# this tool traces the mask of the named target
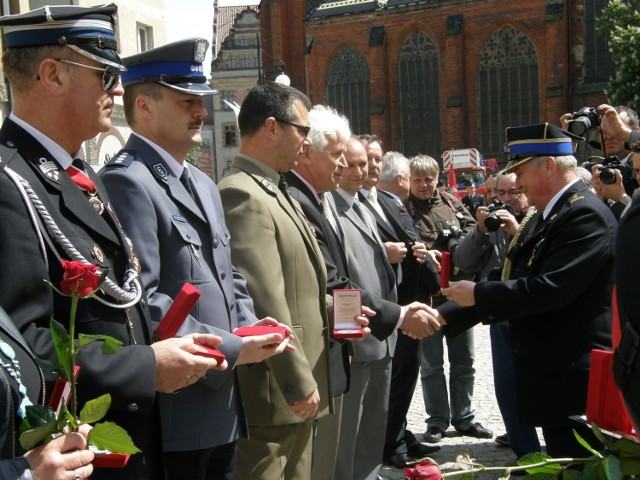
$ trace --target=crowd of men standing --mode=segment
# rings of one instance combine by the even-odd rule
[[[586,428],[572,424],[568,416],[584,413],[591,348],[611,348],[611,296],[617,223],[611,209],[577,178],[573,142],[581,139],[549,123],[506,129],[510,163],[495,181],[495,194],[507,208],[492,213],[469,192],[472,213],[455,197],[436,189],[440,166],[424,154],[409,160],[397,152],[386,152],[376,135],[353,136],[346,118],[330,107],[315,105],[297,89],[264,80],[250,90],[239,111],[240,152],[218,185],[184,158],[201,140],[205,96],[214,94],[201,70],[208,43],[203,39],[187,39],[123,59],[116,54],[115,5],[100,7],[48,7],[1,19],[7,51],[2,60],[14,94],[13,110],[0,131],[0,263],[0,347],[4,404],[11,413],[1,431],[3,478],[113,478],[113,472],[91,466],[94,454],[87,446],[86,432],[67,434],[45,446],[21,453],[13,438],[24,412],[13,405],[46,403],[53,375],[41,372],[33,357],[56,359],[48,320],[69,321],[70,303],[42,280],[58,285],[63,275],[60,259],[98,265],[107,279],[95,296],[83,301],[77,315],[77,333],[111,335],[124,344],[114,355],[104,357],[97,342],[78,354],[79,403],[108,392],[113,400],[107,418],[125,427],[140,450],[117,475],[124,479],[376,479],[383,461],[404,467],[435,451],[450,425],[463,435],[489,439],[494,435],[476,420],[473,406],[474,354],[472,325],[490,323],[497,394],[507,430],[502,439],[518,455],[541,450],[533,427],[541,426],[549,455],[572,456],[581,453],[571,429],[595,442]],[[97,174],[82,161],[82,142],[110,128],[115,96],[122,96],[132,134],[124,148]],[[153,332],[186,281],[202,293],[174,338],[158,341]],[[334,290],[358,289],[363,306],[352,318],[363,338],[347,339],[334,329]],[[423,385],[427,430],[418,436],[406,429],[406,415],[420,371]],[[629,135],[615,110],[603,105],[603,129],[615,137]],[[451,285],[441,290],[439,273],[444,251],[453,255]],[[443,367],[443,340],[450,354],[449,392]],[[202,345],[219,349],[225,361],[202,355]],[[254,336],[237,336],[235,330],[254,325]],[[624,362],[637,362],[633,353],[624,352]],[[624,335],[636,334],[630,321]],[[492,214],[498,227],[487,226]]]

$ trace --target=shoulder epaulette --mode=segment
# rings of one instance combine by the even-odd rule
[[[569,198],[569,203],[573,204],[573,203],[577,201],[584,200],[585,197],[576,193]]]
[[[105,168],[115,167],[119,167],[128,168],[131,164],[135,158],[136,154],[135,150],[121,150],[118,154],[111,159],[105,166]]]
[[[12,157],[14,156],[17,151],[17,149],[4,145],[0,144],[0,170],[2,172],[9,162]]]

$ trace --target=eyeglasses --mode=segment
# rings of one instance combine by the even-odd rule
[[[53,60],[63,63],[78,66],[97,71],[102,72],[101,83],[102,83],[102,87],[105,92],[110,90],[118,83],[120,76],[120,70],[116,67],[110,65],[103,68],[93,66],[64,59],[57,58]]]
[[[498,195],[503,196],[509,195],[512,196],[518,197],[522,195],[522,192],[518,190],[512,189],[514,190],[499,190],[497,191]]]
[[[311,125],[305,125],[274,117],[277,122],[295,127],[298,131],[306,137],[309,133],[311,129]]]

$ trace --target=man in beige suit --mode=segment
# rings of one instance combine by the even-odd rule
[[[244,276],[258,316],[271,316],[290,326],[296,336],[292,343],[297,349],[249,367],[239,367],[239,378],[249,424],[249,439],[240,439],[238,446],[238,479],[294,479],[307,480],[310,476],[312,430],[310,421],[330,413],[332,408],[327,355],[326,272],[322,257],[312,231],[300,212],[300,206],[289,197],[281,174],[293,168],[309,132],[308,111],[311,105],[307,97],[293,88],[270,82],[260,82],[249,93],[242,105],[238,119],[242,139],[239,154],[234,160],[230,172],[219,184],[227,225],[231,232],[231,247],[234,264]]]

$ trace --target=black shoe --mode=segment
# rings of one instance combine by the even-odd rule
[[[429,427],[423,436],[424,440],[428,443],[437,443],[441,441],[445,433],[443,430],[438,427],[432,426],[434,427]]]
[[[493,432],[482,426],[479,422],[476,422],[471,424],[468,428],[463,430],[456,428],[457,431],[463,435],[478,438],[486,438],[488,439],[493,437]]]
[[[437,452],[442,448],[439,446],[435,446],[425,445],[416,441],[411,443],[412,444],[407,445],[407,455],[412,458],[417,459],[421,459],[428,455]]]
[[[495,438],[495,441],[499,446],[509,448],[510,446],[509,438],[508,434],[502,434],[504,435],[500,435]]]
[[[383,463],[389,466],[393,466],[400,469],[409,468],[413,468],[418,464],[420,460],[416,460],[405,453],[398,453],[390,457],[383,459]]]

